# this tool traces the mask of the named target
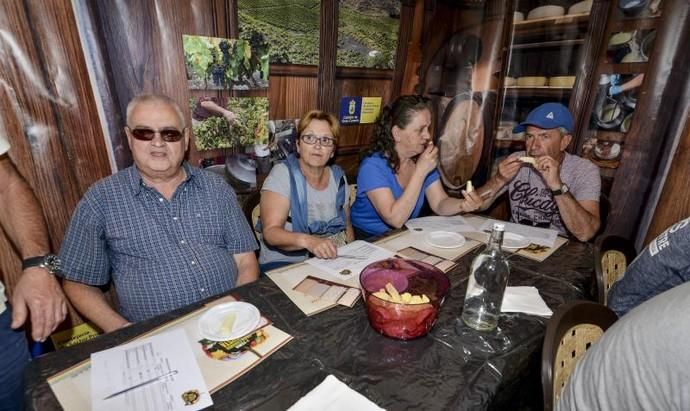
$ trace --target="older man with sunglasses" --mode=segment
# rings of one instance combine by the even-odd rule
[[[220,177],[191,166],[183,160],[189,144],[189,132],[179,106],[170,98],[157,95],[143,95],[132,100],[127,107],[127,138],[134,160],[134,165],[102,180],[89,189],[75,211],[61,250],[63,284],[65,292],[78,310],[106,332],[155,316],[227,291],[234,287],[253,281],[258,277],[258,265],[254,252],[257,244],[237,202],[234,191]],[[118,312],[109,305],[101,288],[113,280],[120,305]]]

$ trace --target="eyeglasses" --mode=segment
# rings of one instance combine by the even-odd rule
[[[306,144],[313,145],[319,142],[321,146],[326,147],[332,147],[335,143],[335,139],[331,137],[325,136],[318,136],[310,134],[305,134],[301,136],[301,140]]]
[[[143,141],[152,141],[155,137],[156,133],[160,134],[163,141],[168,142],[177,142],[181,140],[183,136],[184,129],[181,131],[174,128],[168,128],[159,130],[155,130],[150,128],[144,127],[137,127],[133,129],[126,127],[130,132],[135,139]]]

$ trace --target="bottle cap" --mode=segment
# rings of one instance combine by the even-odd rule
[[[493,230],[498,231],[504,231],[505,229],[505,225],[501,223],[494,223],[493,226]]]

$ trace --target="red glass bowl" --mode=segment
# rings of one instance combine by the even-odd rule
[[[374,329],[386,336],[404,340],[416,338],[427,334],[436,322],[440,308],[450,287],[449,279],[441,270],[429,264],[420,261],[397,258],[393,258],[375,262],[364,268],[360,275],[360,282],[370,324]],[[386,283],[391,283],[400,294],[407,292],[413,295],[426,294],[431,302],[418,304],[408,304],[389,302],[372,294],[385,288]]]

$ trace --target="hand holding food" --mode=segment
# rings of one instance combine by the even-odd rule
[[[537,161],[535,157],[525,156],[521,156],[523,157],[519,157],[519,160],[524,163],[530,164],[533,166],[535,166]]]
[[[541,156],[537,161],[535,167],[541,174],[546,184],[550,189],[554,190],[560,188],[562,184],[560,177],[560,163],[552,157],[548,156]]]
[[[400,295],[395,287],[390,283],[385,284],[385,288],[373,293],[377,297],[383,300],[395,303],[402,304],[419,304],[431,302],[429,298],[426,294],[418,295],[413,295],[406,292]]]
[[[480,194],[474,190],[472,191],[463,190],[462,193],[464,197],[464,201],[461,202],[461,206],[460,208],[462,212],[472,212],[477,210],[481,208],[483,201]]]
[[[425,176],[436,168],[438,163],[438,149],[432,144],[434,143],[429,143],[424,150],[419,156],[416,163],[416,170],[421,170]]]
[[[517,157],[510,156],[503,160],[499,163],[498,168],[497,178],[504,184],[509,182],[516,176],[523,164]]]

